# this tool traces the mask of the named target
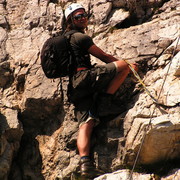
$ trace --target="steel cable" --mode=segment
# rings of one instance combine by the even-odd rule
[[[172,60],[174,56],[179,42],[180,36],[177,38],[177,42],[172,54],[169,66],[163,82],[157,99],[153,97],[149,91],[146,86],[143,82],[138,74],[132,67],[130,63],[126,61],[128,64],[134,75],[143,86],[147,94],[152,98],[154,103],[157,105],[162,105],[162,104],[158,102],[158,98],[159,99],[164,86],[166,80],[172,63]],[[151,117],[149,121],[148,126],[145,128],[147,128],[144,132],[141,142],[140,146],[137,153],[130,175],[129,180],[132,180],[132,176],[136,165],[142,148],[142,146],[144,142],[146,135],[146,133],[149,128],[150,127],[153,116],[153,115],[155,111],[156,106],[155,106],[151,115],[149,116]],[[169,106],[165,105],[163,106],[167,106],[167,107]]]

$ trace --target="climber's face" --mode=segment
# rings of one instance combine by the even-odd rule
[[[73,21],[75,26],[81,29],[85,29],[87,27],[88,21],[87,13],[83,10],[85,9],[79,9],[74,12],[72,18],[73,16]]]

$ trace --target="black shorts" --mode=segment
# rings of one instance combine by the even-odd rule
[[[76,117],[79,122],[80,123],[87,120],[87,119],[89,115],[89,110],[91,107],[93,103],[93,97],[95,93],[101,93],[106,92],[106,90],[110,82],[115,76],[117,73],[117,69],[114,63],[109,63],[109,64],[93,67],[95,68],[80,71],[75,74],[72,79],[72,89],[70,95],[70,99],[75,106],[75,113]]]

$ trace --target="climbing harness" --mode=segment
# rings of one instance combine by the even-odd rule
[[[159,93],[159,95],[157,99],[153,97],[145,85],[142,81],[138,74],[132,67],[130,63],[126,61],[124,62],[127,62],[134,75],[143,86],[146,92],[153,100],[153,102],[156,102],[154,103],[163,107],[172,107],[179,106],[180,103],[178,103],[178,104],[174,106],[170,106],[159,103],[158,100],[162,91],[164,85],[168,74],[172,63],[172,58],[173,58],[179,42],[180,38],[180,36],[177,38],[177,42],[172,54],[170,62],[165,78],[161,87],[161,89]],[[142,146],[144,142],[146,136],[146,132],[148,131],[145,130],[142,138],[141,143],[136,156],[135,161],[132,168],[129,178],[129,180],[132,180],[132,176],[136,165],[142,148]],[[145,128],[149,129],[149,127],[150,127],[153,116],[153,115],[155,111],[156,106],[155,106],[151,115],[151,117],[149,121],[148,126]]]

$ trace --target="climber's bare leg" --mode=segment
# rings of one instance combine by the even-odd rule
[[[122,61],[116,61],[114,62],[117,68],[118,73],[110,83],[107,89],[106,93],[110,94],[114,94],[119,88],[122,84],[126,78],[127,76],[131,71],[128,64],[124,61],[120,60]],[[138,69],[136,64],[135,63],[133,64],[130,65],[134,68],[132,69],[135,69],[137,71]]]

